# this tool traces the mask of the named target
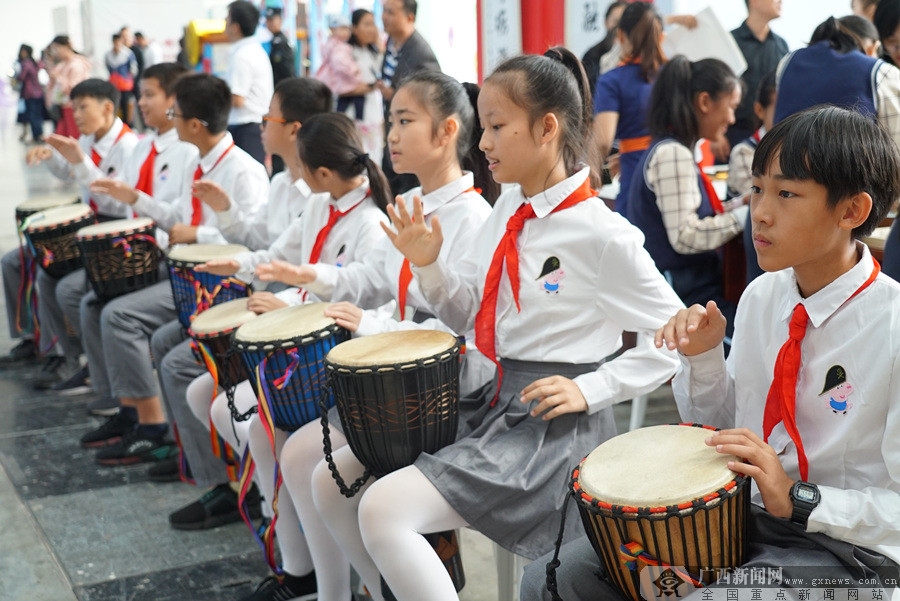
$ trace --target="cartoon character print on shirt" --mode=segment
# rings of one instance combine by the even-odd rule
[[[846,371],[841,365],[833,365],[827,372],[823,389],[819,396],[825,398],[826,405],[836,414],[846,414],[853,406],[849,399],[854,390],[853,385],[847,380]]]
[[[560,281],[564,278],[565,273],[561,268],[560,260],[555,256],[550,256],[545,260],[539,276],[535,280],[541,280],[541,289],[548,294],[559,294],[563,287]]]
[[[116,171],[114,166],[110,166],[107,171],[106,177],[107,176],[108,178],[112,178],[116,175]]]
[[[346,243],[340,247],[340,248],[336,258],[336,266],[341,267],[345,264],[347,258],[346,255]]]

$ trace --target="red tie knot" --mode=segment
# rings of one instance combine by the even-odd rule
[[[524,204],[517,209],[517,210],[509,219],[506,228],[508,232],[517,232],[522,230],[526,220],[535,217],[535,214],[530,204]]]
[[[798,303],[794,309],[789,326],[789,334],[790,338],[799,341],[804,338],[809,318],[803,303]]]

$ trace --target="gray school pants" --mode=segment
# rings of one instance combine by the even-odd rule
[[[206,488],[229,482],[224,462],[213,454],[209,430],[196,418],[186,401],[186,390],[193,380],[206,372],[206,368],[197,362],[190,347],[190,340],[179,321],[175,319],[155,331],[151,340],[152,353],[159,377],[163,400],[169,423],[178,429],[178,434],[195,482],[199,487]]]
[[[146,398],[158,395],[158,380],[153,371],[154,367],[150,354],[150,339],[156,330],[176,317],[171,287],[167,278],[151,286],[101,303],[92,291],[82,299],[80,315],[83,342],[89,365],[94,390],[100,394],[117,398]]]
[[[30,254],[27,248],[16,248],[5,254],[0,261],[0,272],[2,276],[5,302],[10,338],[17,339],[25,336],[30,337],[34,331],[32,319],[30,317],[30,307],[19,307],[19,294],[22,283],[22,258],[19,252]]]
[[[80,301],[91,289],[84,269],[79,269],[59,279],[50,276],[43,269],[38,269],[37,281],[39,312],[42,322],[42,328],[47,328],[47,333],[51,340],[56,336],[64,356],[71,361],[76,360],[83,351],[80,339]]]

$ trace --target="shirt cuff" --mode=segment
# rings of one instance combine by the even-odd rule
[[[225,241],[220,232],[216,227],[201,225],[197,227],[197,244],[224,244]]]
[[[606,407],[611,405],[605,392],[612,388],[606,378],[606,374],[595,371],[578,376],[573,380],[578,387],[587,403],[587,413],[592,414]]]
[[[81,162],[71,167],[72,173],[75,180],[81,185],[87,187],[92,183],[94,179],[91,168],[94,167],[93,163],[86,155]]]
[[[719,376],[725,368],[724,351],[724,344],[720,343],[715,347],[698,355],[686,356],[679,352],[678,355],[685,373],[695,378],[701,378],[705,376]]]
[[[291,287],[274,294],[275,297],[291,306],[294,306],[303,304],[303,300],[301,290],[295,287]]]
[[[228,209],[224,211],[216,211],[216,215],[219,227],[222,230],[226,230],[234,224],[235,218],[234,204],[232,202]]]
[[[338,267],[333,265],[321,264],[314,264],[309,266],[316,272],[316,280],[302,286],[307,290],[321,299],[331,299],[335,287],[338,279]]]
[[[362,337],[381,333],[385,330],[380,326],[380,322],[376,316],[376,312],[371,310],[364,310],[362,316],[361,320],[356,332],[354,333],[354,337]]]
[[[431,264],[421,267],[411,265],[411,270],[414,274],[419,285],[422,291],[430,290],[441,287],[445,280],[443,259],[439,258]]]

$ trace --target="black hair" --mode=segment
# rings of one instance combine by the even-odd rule
[[[144,36],[141,31],[138,31],[134,33],[134,37],[138,39],[143,39],[144,37]]]
[[[121,37],[122,37],[120,33],[114,33],[111,37],[112,41],[115,42],[121,39]]]
[[[70,93],[70,97],[73,101],[77,99],[86,97],[93,98],[101,102],[109,100],[116,108],[119,104],[120,98],[120,92],[115,86],[108,81],[97,78],[91,78],[83,81],[74,86]]]
[[[345,180],[349,180],[363,174],[368,178],[372,198],[377,206],[384,212],[391,199],[391,191],[387,179],[379,167],[365,151],[355,124],[346,114],[330,112],[312,116],[303,125],[298,134],[297,144],[300,158],[306,167],[313,170],[322,167],[332,170]]]
[[[65,46],[74,51],[71,41],[70,37],[67,35],[57,35],[52,39],[51,44],[62,45],[60,46]]]
[[[655,9],[652,3],[640,1],[629,4],[622,14],[618,27],[626,36],[631,44],[632,52],[630,58],[640,59],[641,73],[645,81],[651,82],[666,59],[661,44],[663,29],[662,19]]]
[[[756,90],[755,102],[759,103],[763,108],[767,108],[776,101],[777,93],[776,68],[765,74]]]
[[[167,96],[172,96],[174,92],[175,83],[182,77],[188,73],[188,69],[179,63],[167,62],[165,63],[158,63],[146,68],[142,73],[142,79],[155,79],[163,90]]]
[[[27,57],[28,58],[33,60],[33,48],[29,45],[25,44],[21,44],[20,46],[19,53],[20,55],[23,51],[26,53]]]
[[[231,22],[238,25],[243,37],[251,37],[255,32],[259,23],[260,13],[258,9],[250,2],[246,0],[236,0],[227,5],[228,13]]]
[[[648,130],[654,138],[672,137],[691,148],[699,138],[699,126],[693,100],[701,93],[705,92],[715,100],[723,93],[730,94],[741,84],[739,79],[725,63],[717,59],[708,59],[692,62],[682,55],[677,55],[664,65],[658,74],[651,92],[648,111]]]
[[[841,200],[861,192],[869,193],[873,202],[872,210],[864,223],[853,230],[852,234],[856,239],[869,235],[884,218],[893,202],[900,196],[900,152],[892,138],[883,126],[858,112],[830,105],[820,105],[794,114],[781,121],[763,137],[755,153],[752,165],[752,176],[759,177],[768,172],[776,159],[782,175],[793,180],[811,180],[825,187],[828,193],[828,205],[834,208]]]
[[[477,99],[480,89],[476,84],[462,84],[448,75],[435,71],[420,71],[405,79],[400,88],[409,92],[431,117],[433,125],[433,136],[437,135],[440,124],[446,119],[457,115],[459,122],[459,130],[457,140],[456,155],[460,165],[465,170],[472,171],[475,178],[475,187],[480,188],[485,199],[492,204],[499,195],[499,186],[490,174],[484,154],[478,147],[482,131],[477,113]]]
[[[865,52],[865,40],[869,39],[874,42],[878,39],[878,33],[874,25],[864,18],[853,15],[849,15],[838,19],[830,17],[816,27],[810,40],[810,45],[824,41],[828,42],[831,48],[842,54],[855,50]]]
[[[353,27],[358,26],[362,19],[368,15],[372,15],[374,16],[372,12],[365,9],[355,9],[351,16],[351,24]],[[362,47],[355,33],[351,33],[348,43],[357,47]],[[378,50],[374,45],[370,44],[365,47],[377,55]]]
[[[887,38],[892,37],[900,24],[900,0],[880,0],[875,11],[873,18],[873,22],[879,34],[883,47]],[[884,58],[893,64],[893,60],[889,55],[885,50]]]
[[[417,9],[418,5],[417,0],[401,0],[402,9],[405,13],[414,17],[415,18],[417,14]]]
[[[600,164],[597,145],[593,143],[591,93],[587,77],[582,64],[572,52],[562,47],[553,47],[542,56],[532,55],[522,55],[508,59],[499,65],[486,81],[502,88],[513,103],[527,111],[532,125],[549,113],[554,113],[559,121],[562,135],[562,156],[567,174],[572,175],[584,162],[591,168],[591,184],[598,189],[600,185]]]
[[[221,79],[212,75],[203,73],[196,73],[183,76],[176,83],[174,89],[178,105],[184,119],[197,118],[207,122],[207,129],[212,135],[224,132],[227,128],[232,102],[232,94],[227,84]]]
[[[317,79],[305,77],[292,77],[281,80],[274,90],[274,95],[279,98],[280,106],[283,117],[289,122],[297,122],[304,123],[311,117],[317,114],[329,112],[332,108],[333,98],[331,90],[323,83]]]

